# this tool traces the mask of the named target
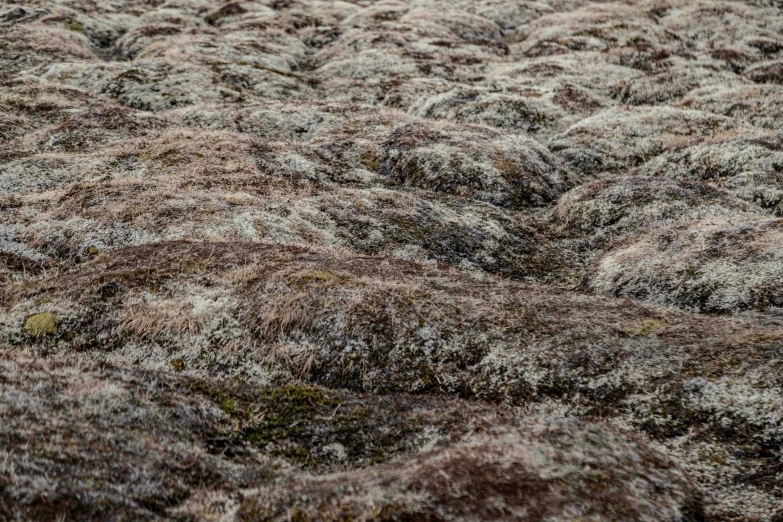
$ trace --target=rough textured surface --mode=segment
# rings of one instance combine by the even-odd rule
[[[779,522],[783,515],[783,16],[774,0],[509,0],[246,0],[219,2],[200,0],[27,0],[0,4],[0,520],[582,520]]]

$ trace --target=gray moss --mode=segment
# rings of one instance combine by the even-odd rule
[[[394,520],[593,519],[764,522],[780,519],[781,406],[783,158],[781,84],[783,18],[775,1],[661,0],[640,2],[455,0],[230,2],[207,7],[196,0],[87,2],[0,5],[0,474],[0,519],[7,520]]]

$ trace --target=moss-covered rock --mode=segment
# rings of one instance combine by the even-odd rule
[[[53,335],[57,334],[60,321],[58,315],[52,312],[44,312],[31,315],[27,318],[24,324],[24,329],[26,333],[32,337],[37,338],[43,337],[49,335]]]

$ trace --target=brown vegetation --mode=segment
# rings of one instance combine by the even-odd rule
[[[0,520],[510,520],[779,521],[783,515],[783,152],[783,11],[773,0],[541,0],[328,0],[156,1],[13,0],[0,11]]]

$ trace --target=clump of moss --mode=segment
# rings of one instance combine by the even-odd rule
[[[60,320],[56,314],[51,312],[44,312],[42,313],[34,314],[28,317],[24,325],[24,329],[31,337],[40,338],[49,335],[53,335],[57,334]]]
[[[666,322],[652,319],[642,320],[633,322],[627,325],[626,331],[633,336],[645,336],[655,332],[664,328],[667,326]]]
[[[117,76],[116,80],[128,80],[138,82],[143,82],[146,80],[146,76],[144,72],[138,69],[133,69],[133,68],[122,72]]]
[[[274,453],[296,460],[307,459],[306,440],[313,421],[314,414],[326,414],[329,409],[335,409],[340,406],[340,400],[316,388],[294,386],[266,389],[260,398],[264,416],[257,422],[243,429],[240,436],[243,440],[253,444],[265,445],[271,442],[295,442],[291,445],[285,444],[286,448]],[[233,403],[229,406],[224,400],[220,405],[227,413],[237,415],[237,406]]]
[[[65,23],[64,27],[68,30],[86,35],[88,35],[84,27],[80,22],[70,21]]]
[[[240,448],[249,445],[302,467],[320,471],[381,463],[415,447],[426,421],[416,408],[429,403],[403,396],[378,398],[358,397],[349,393],[309,386],[295,385],[256,389],[244,384],[240,387],[228,386],[216,386],[200,380],[188,380],[189,391],[205,395],[230,418],[231,429],[223,428],[216,436],[226,440],[232,452],[241,452]],[[453,415],[446,415],[446,419],[435,423],[444,426],[453,421]],[[330,448],[337,445],[344,449],[342,455],[334,453]]]

